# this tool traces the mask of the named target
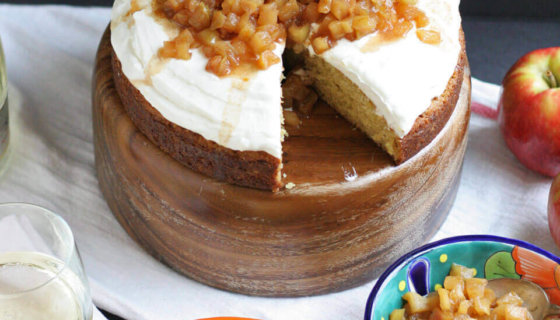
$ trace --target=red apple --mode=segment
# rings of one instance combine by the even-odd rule
[[[548,176],[556,176],[560,171],[560,47],[541,49],[528,53],[515,63],[505,76],[502,84],[503,90],[498,109],[498,119],[506,144],[520,161],[528,168]]]
[[[554,180],[552,184],[549,196],[548,203],[548,214],[549,228],[553,238],[557,245],[560,247],[560,173]]]

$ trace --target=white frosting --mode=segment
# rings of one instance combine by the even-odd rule
[[[205,70],[207,59],[199,50],[193,50],[191,60],[170,59],[164,63],[156,61],[157,52],[163,45],[164,41],[170,40],[174,30],[166,30],[152,15],[151,0],[137,1],[138,6],[143,9],[128,16],[131,0],[116,0],[112,9],[111,43],[122,65],[123,72],[139,90],[150,104],[160,112],[163,117],[176,124],[230,149],[245,151],[264,151],[277,158],[281,158],[281,127],[282,117],[280,84],[282,75],[282,64],[276,64],[263,71],[252,73],[246,78],[236,77],[227,77],[221,78]],[[284,49],[284,44],[277,44],[275,51],[279,57]],[[151,74],[151,83],[145,79],[147,74]]]
[[[419,0],[417,6],[428,16],[430,23],[427,29],[440,31],[441,42],[438,46],[421,43],[416,34],[416,29],[412,29],[405,37],[396,41],[384,44],[376,50],[368,50],[367,43],[377,35],[372,34],[355,41],[342,40],[333,48],[324,52],[321,56],[357,85],[376,106],[377,112],[385,118],[388,124],[399,137],[404,137],[412,128],[416,119],[431,105],[431,101],[443,93],[455,69],[461,49],[461,45],[458,37],[461,24],[459,9],[460,0]]]
[[[164,28],[152,15],[151,0],[135,0],[141,10],[129,15],[132,0],[116,0],[112,9],[111,43],[122,65],[123,72],[140,91],[151,105],[170,121],[230,149],[245,151],[263,151],[281,159],[281,125],[282,119],[280,82],[282,75],[282,64],[276,64],[263,71],[256,72],[246,79],[231,77],[220,78],[205,70],[207,59],[199,50],[192,50],[192,58],[188,60],[170,59],[162,63],[155,58],[164,41],[170,40],[178,31]],[[404,38],[384,45],[377,50],[364,52],[362,49],[375,33],[353,42],[342,40],[333,48],[322,54],[323,58],[338,69],[359,86],[377,107],[377,112],[387,120],[389,126],[401,137],[410,131],[417,117],[429,107],[432,100],[444,91],[455,68],[461,47],[458,37],[461,21],[458,9],[459,0],[419,0],[418,7],[426,13],[430,20],[429,28],[440,32],[442,40],[440,45],[429,45],[418,41],[414,28]],[[275,53],[280,56],[285,45],[277,43]]]

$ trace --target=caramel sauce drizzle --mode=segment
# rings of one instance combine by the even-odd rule
[[[238,79],[233,79],[233,84],[228,96],[228,103],[224,109],[222,115],[222,120],[220,129],[218,135],[219,135],[219,144],[227,144],[231,138],[233,132],[239,123],[243,104],[246,99],[246,91],[248,82]]]

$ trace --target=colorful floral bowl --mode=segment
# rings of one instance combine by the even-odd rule
[[[404,293],[411,291],[424,295],[441,285],[454,262],[477,270],[477,277],[491,279],[503,277],[529,280],[541,286],[547,293],[552,303],[560,304],[560,258],[531,244],[522,241],[489,235],[469,235],[449,238],[425,245],[403,256],[388,268],[380,277],[368,298],[365,315],[365,320],[388,320],[390,314],[394,309],[402,307],[403,303],[401,298]]]

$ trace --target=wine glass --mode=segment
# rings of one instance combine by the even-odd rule
[[[93,309],[87,278],[69,226],[61,217],[46,209],[33,205],[21,203],[0,204],[0,320],[17,320],[21,319],[48,320],[91,320]]]

